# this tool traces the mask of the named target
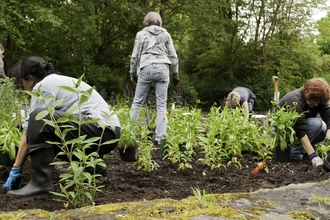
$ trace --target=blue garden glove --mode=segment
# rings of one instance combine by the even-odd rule
[[[179,73],[177,72],[173,72],[172,77],[173,75],[173,81],[174,87],[177,87],[178,86],[180,81],[179,77]]]
[[[22,187],[23,179],[23,175],[22,168],[20,167],[13,167],[10,172],[9,176],[6,182],[2,187],[3,188],[5,188],[7,190],[13,190],[18,189]]]

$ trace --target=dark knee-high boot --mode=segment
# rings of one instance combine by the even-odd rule
[[[7,193],[11,195],[22,196],[28,196],[37,194],[44,193],[54,190],[54,187],[52,181],[54,166],[49,164],[54,161],[54,151],[53,147],[49,148],[45,148],[32,152],[30,156],[31,162],[31,179],[29,183],[21,189],[8,191]]]

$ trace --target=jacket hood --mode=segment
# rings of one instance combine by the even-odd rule
[[[143,30],[147,31],[154,35],[159,35],[159,34],[164,32],[167,31],[163,28],[156,25],[150,25],[152,26],[145,27]]]

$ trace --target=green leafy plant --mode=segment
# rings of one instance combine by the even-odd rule
[[[204,189],[201,191],[199,187],[194,187],[196,188],[192,188],[193,193],[195,197],[198,201],[201,208],[207,207],[211,205],[213,201],[211,197],[207,194],[206,190]]]
[[[168,128],[165,147],[165,154],[164,158],[167,158],[174,163],[179,163],[179,169],[192,168],[191,162],[195,160],[194,155],[195,157],[196,152],[197,138],[198,134],[203,131],[202,119],[201,114],[201,110],[194,108],[191,109],[187,108],[177,108],[171,110],[171,113],[168,117]]]
[[[137,145],[137,141],[138,127],[136,122],[131,120],[130,117],[130,108],[126,106],[122,108],[120,113],[118,115],[121,125],[121,133],[118,145],[119,148],[123,148],[124,152],[127,147],[136,147]]]
[[[226,107],[220,107],[212,106],[208,115],[205,119],[207,129],[205,134],[198,136],[199,141],[198,144],[200,152],[205,157],[197,159],[203,164],[208,166],[212,169],[225,167],[231,164],[236,166],[240,166],[239,159],[242,155],[242,152],[257,152],[261,158],[269,157],[270,151],[269,152],[270,138],[265,138],[264,129],[258,126],[257,122],[249,120],[249,121],[245,123],[245,114],[241,108],[229,109]]]
[[[0,151],[4,154],[8,154],[11,161],[15,160],[16,155],[16,149],[19,145],[19,143],[21,136],[21,130],[20,128],[22,124],[23,120],[21,116],[21,108],[23,96],[17,88],[15,87],[13,79],[6,78],[4,79],[0,79],[0,93],[1,97],[0,102],[0,118],[1,122],[0,127]]]
[[[315,145],[315,150],[316,148],[317,153],[320,157],[324,159],[328,154],[330,151],[330,142],[328,141],[327,143],[321,142]]]
[[[145,174],[149,175],[152,171],[156,170],[160,167],[159,166],[152,158],[152,153],[154,149],[153,144],[153,143],[150,139],[149,135],[149,131],[147,126],[138,126],[139,130],[139,134],[137,139],[138,149],[136,156],[137,161],[135,163],[137,166],[137,170],[142,170]]]
[[[206,126],[206,133],[198,136],[199,144],[199,150],[203,158],[197,159],[203,164],[209,166],[211,170],[216,168],[225,167],[225,162],[227,162],[230,158],[223,147],[223,142],[220,138],[219,134],[225,132],[225,128],[222,124],[220,115],[221,107],[212,106],[208,115],[205,120]]]
[[[72,92],[76,94],[78,98],[78,106],[72,106],[67,112],[63,113],[65,117],[55,120],[54,116],[55,108],[64,101],[62,100],[57,100],[50,104],[45,111],[39,113],[36,118],[38,120],[43,120],[47,124],[54,127],[55,133],[61,140],[61,142],[49,142],[50,144],[57,145],[62,151],[57,156],[67,157],[67,161],[56,161],[51,164],[54,165],[69,165],[70,168],[64,173],[60,175],[60,184],[61,192],[50,192],[58,197],[57,200],[62,202],[65,204],[71,203],[75,208],[84,206],[95,205],[94,198],[96,192],[100,192],[102,187],[98,178],[100,175],[95,173],[96,166],[105,166],[105,164],[96,152],[87,155],[85,152],[86,149],[97,143],[98,147],[116,142],[117,140],[113,140],[101,143],[101,141],[103,134],[99,137],[86,138],[86,136],[78,135],[77,138],[67,141],[65,137],[68,132],[75,130],[80,134],[80,128],[82,124],[92,123],[96,123],[98,119],[93,119],[85,121],[82,121],[73,116],[73,112],[78,111],[78,115],[81,115],[80,110],[80,106],[89,99],[93,90],[92,88],[86,91],[79,91],[79,85],[81,84],[83,75],[78,80],[73,88],[65,86],[60,86],[60,88],[68,92]],[[42,101],[46,103],[46,100],[55,98],[52,94],[42,98],[41,92],[41,88],[39,87],[37,92],[33,92],[27,91],[27,93],[36,98],[38,102]],[[79,128],[75,128],[66,124],[67,121],[75,122]],[[89,167],[94,168],[94,174],[84,171]],[[51,118],[47,120],[46,115]],[[105,129],[103,126],[103,133]]]
[[[14,161],[16,157],[16,149],[19,145],[20,140],[22,133],[19,128],[15,127],[12,126],[10,122],[6,121],[3,121],[0,130],[0,144],[2,153],[8,154],[11,161]]]
[[[261,160],[270,159],[272,158],[271,140],[269,136],[270,129],[267,124],[264,124],[260,125],[260,123],[252,119],[250,119],[244,126],[240,127],[240,134],[238,137],[241,141],[241,145],[242,151],[252,153],[256,153]],[[268,118],[264,120],[268,121]]]
[[[255,148],[256,149],[250,149],[249,151],[250,153],[254,153],[258,154],[252,158],[256,161],[256,166],[261,166],[262,164],[262,168],[266,173],[270,172],[266,161],[272,159],[273,151],[273,149],[271,145],[272,140],[271,135],[272,130],[270,126],[268,125],[269,121],[268,117],[264,117],[260,119],[252,118],[251,117],[250,122],[255,122],[256,130],[257,128],[259,136],[254,136],[252,137],[259,141],[258,142]]]
[[[145,121],[147,125],[149,132],[149,137],[154,138],[156,130],[156,122],[157,112],[155,108],[149,108],[147,104],[146,107],[143,109],[145,114]]]
[[[273,111],[268,113],[269,123],[270,129],[271,127],[271,131],[270,133],[272,137],[271,147],[274,149],[277,147],[281,149],[283,151],[289,146],[293,146],[297,140],[293,127],[296,122],[298,118],[303,116],[303,112],[299,114],[296,110],[296,105],[292,106],[291,106],[287,104],[281,107],[280,106],[276,106],[276,103],[273,103],[274,107]]]

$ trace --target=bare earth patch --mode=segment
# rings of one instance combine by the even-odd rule
[[[208,194],[215,193],[246,192],[252,192],[264,188],[275,188],[293,183],[297,183],[316,182],[328,179],[330,175],[321,168],[313,168],[308,160],[296,162],[281,163],[273,159],[267,162],[269,173],[262,170],[254,176],[250,173],[256,166],[256,162],[253,158],[254,155],[244,154],[240,160],[241,168],[230,166],[226,169],[218,170],[211,170],[204,166],[197,163],[193,163],[193,169],[179,170],[177,165],[171,163],[166,159],[163,160],[159,151],[155,150],[153,158],[160,166],[158,170],[153,172],[148,176],[137,170],[137,166],[130,162],[125,162],[120,159],[119,152],[116,150],[106,157],[105,161],[107,165],[107,176],[101,179],[104,186],[102,193],[98,193],[95,200],[98,205],[103,204],[131,201],[137,201],[158,199],[163,198],[182,199],[193,195],[192,188],[196,188],[205,189]],[[50,211],[60,210],[63,209],[63,204],[54,200],[54,196],[50,194],[45,194],[26,197],[20,197],[8,196],[2,188],[0,203],[1,211],[16,211],[20,209],[40,209]],[[11,167],[0,167],[0,186],[4,184],[8,176]],[[30,163],[28,160],[24,167],[24,186],[30,179]],[[55,186],[55,191],[59,192],[58,177],[61,171],[57,170],[54,173],[53,179]]]

